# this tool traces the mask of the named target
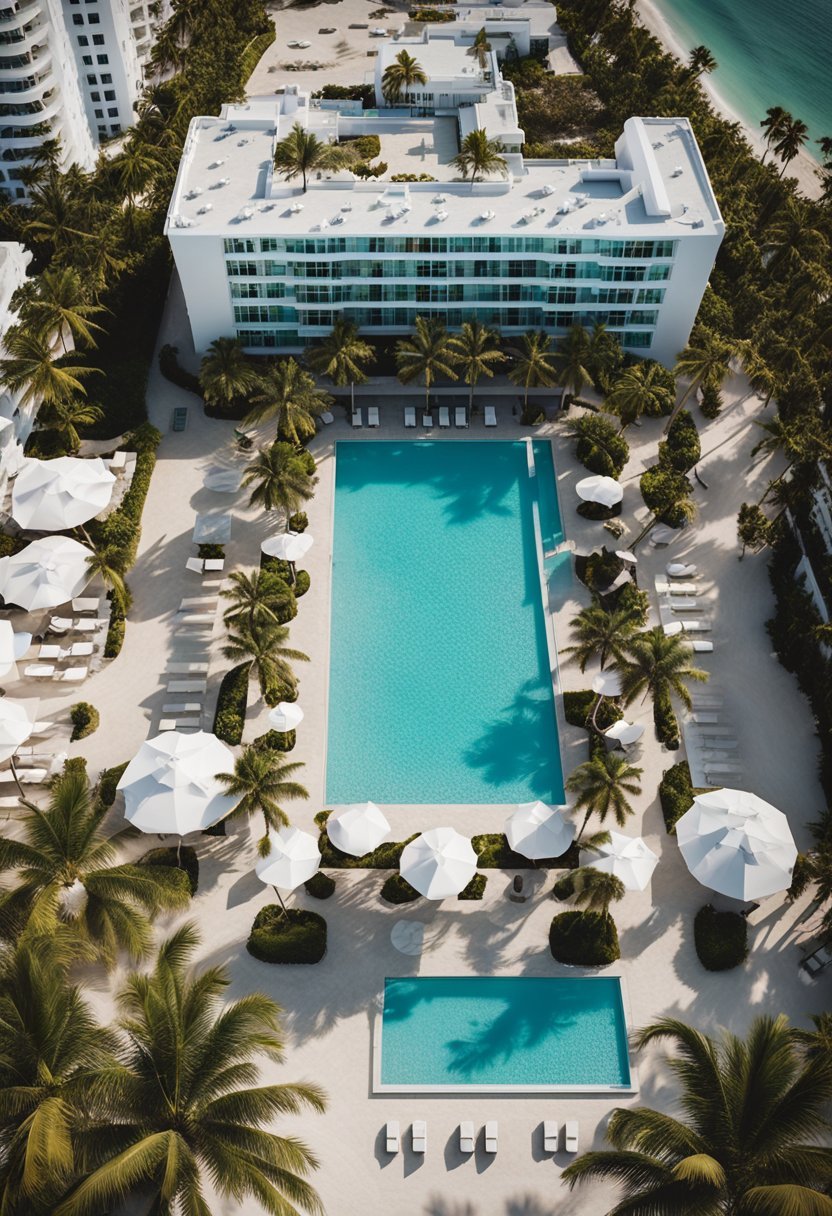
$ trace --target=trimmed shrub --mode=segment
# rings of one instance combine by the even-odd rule
[[[343,146],[348,153],[354,153],[357,160],[369,161],[379,156],[381,152],[381,144],[380,137],[376,134],[369,134],[344,140]]]
[[[619,959],[620,951],[616,925],[612,917],[593,912],[567,911],[555,916],[550,924],[549,939],[550,952],[555,960],[569,965],[590,966],[605,966]]]
[[[521,421],[522,425],[531,426],[536,426],[540,425],[546,421],[545,409],[538,403],[533,401],[529,401],[524,405],[521,415]]]
[[[246,947],[247,951],[258,960],[269,963],[292,964],[315,964],[324,957],[327,947],[327,927],[325,919],[317,913],[303,909],[290,908],[285,911],[276,903],[262,908],[256,915]]]
[[[694,923],[694,939],[697,956],[704,967],[710,971],[722,971],[732,969],[744,962],[748,954],[747,919],[734,911],[717,911],[709,904],[701,908],[696,915]]]
[[[622,503],[615,504],[611,507],[604,506],[603,504],[591,502],[580,502],[576,508],[577,513],[582,517],[597,522],[604,521],[621,516]]]
[[[254,37],[247,45],[241,58],[240,67],[241,77],[244,83],[249,79],[261,58],[270,45],[276,40],[276,28],[272,24],[268,30]]]
[[[303,884],[305,889],[310,896],[317,899],[324,900],[329,898],[334,894],[336,886],[335,881],[330,876],[319,870],[319,871]]]
[[[666,771],[660,781],[658,793],[666,829],[669,834],[674,834],[676,823],[691,806],[697,791],[692,785],[688,761],[681,761]]]
[[[661,523],[673,528],[680,528],[687,522],[684,514],[677,504],[690,496],[691,487],[686,476],[682,473],[665,465],[659,464],[647,469],[640,478],[640,490],[644,501],[649,510],[655,514]]]
[[[250,663],[245,662],[225,673],[219,690],[212,732],[222,741],[233,746],[241,742],[245,722],[248,694]]]
[[[190,846],[182,845],[180,850],[175,846],[166,846],[152,849],[143,854],[138,860],[137,865],[154,866],[167,866],[177,868],[183,871],[187,878],[192,898],[198,890],[199,870],[199,861],[195,849]]]
[[[470,901],[482,899],[487,883],[487,876],[477,873],[457,896],[458,900]]]
[[[289,518],[289,529],[294,532],[301,533],[307,529],[308,525],[308,517],[306,513],[301,511],[294,514]]]
[[[70,718],[72,725],[71,742],[80,740],[94,733],[100,724],[100,715],[96,708],[87,702],[79,702],[72,706],[70,712]]]
[[[597,699],[597,694],[590,690],[564,692],[563,697],[564,712],[567,722],[587,730],[590,730],[590,718]],[[599,730],[606,730],[623,716],[623,712],[613,699],[605,698],[599,707],[596,717],[596,724]]]
[[[578,848],[574,845],[563,855],[556,858],[540,859],[535,862],[511,849],[504,833],[487,833],[473,836],[472,845],[477,855],[477,864],[479,869],[526,869],[571,868],[578,865]]]
[[[788,900],[793,903],[807,890],[814,877],[814,871],[809,857],[803,853],[798,853],[793,870],[792,881],[786,893]]]
[[[696,465],[701,455],[701,448],[698,431],[691,415],[687,410],[682,410],[673,422],[668,433],[667,439],[659,444],[659,464],[673,469],[684,474]]]
[[[701,387],[701,400],[700,407],[702,415],[709,420],[715,419],[721,412],[724,405],[724,399],[719,388],[709,384]]]
[[[222,560],[225,556],[225,545],[216,543],[203,543],[198,545],[198,557],[204,559]]]
[[[311,582],[309,573],[305,570],[300,570],[297,573],[295,582],[293,588],[296,599],[302,597],[309,589]]]
[[[319,845],[323,865],[328,869],[336,868],[349,869],[398,869],[402,850],[417,834],[412,835],[403,841],[385,841],[374,851],[361,857],[355,857],[340,851],[330,842],[326,829],[326,824],[332,812],[327,809],[316,814],[314,821],[320,832]]]
[[[576,457],[590,472],[615,478],[620,475],[629,457],[629,446],[627,441],[619,432],[616,426],[605,418],[597,414],[587,414],[569,424],[578,435],[576,447]]]
[[[97,791],[98,798],[104,807],[109,807],[113,805],[117,792],[117,786],[129,762],[124,762],[123,764],[103,770],[99,777]]]
[[[416,182],[420,181],[429,182],[433,182],[437,180],[433,175],[425,173],[416,174],[414,173],[400,173],[391,175],[390,180],[394,182]]]
[[[362,100],[364,109],[372,108],[375,104],[375,90],[372,84],[339,85],[328,84],[313,93],[313,97],[318,97],[331,100]]]
[[[617,578],[624,568],[624,564],[614,551],[610,551],[604,547],[599,551],[595,551],[588,555],[580,570],[576,566],[576,571],[583,582],[593,591],[602,592]]]
[[[120,602],[115,602],[111,591],[107,596],[111,604],[110,618],[107,635],[105,640],[104,653],[104,658],[115,658],[119,654],[124,642],[126,617],[124,610]]]
[[[164,344],[159,352],[158,361],[161,373],[166,379],[180,387],[197,395],[202,399],[202,390],[198,377],[180,366],[178,360],[178,348],[169,344]]]
[[[63,767],[63,773],[68,774],[74,772],[86,773],[87,765],[87,761],[85,757],[81,756],[67,758],[64,762]]]
[[[653,716],[656,739],[670,750],[678,750],[681,741],[678,724],[669,694],[665,693],[656,697],[653,704]]]
[[[421,897],[418,892],[398,873],[390,875],[385,881],[380,892],[382,900],[395,905],[412,902]]]
[[[296,742],[296,734],[294,730],[287,732],[282,732],[272,729],[256,738],[253,743],[255,748],[285,752],[291,751],[294,747]]]

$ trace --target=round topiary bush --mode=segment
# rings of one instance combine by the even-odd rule
[[[287,964],[315,964],[324,957],[327,947],[327,927],[325,919],[317,913],[302,909],[289,909],[285,911],[277,904],[263,907],[256,915],[246,947],[252,956],[263,962]]]
[[[193,847],[183,845],[180,850],[175,846],[165,846],[152,849],[143,854],[138,860],[137,865],[156,866],[164,865],[181,869],[187,877],[192,897],[196,894],[198,888],[199,872],[199,859]]]
[[[398,872],[389,876],[384,883],[381,890],[381,898],[390,904],[402,904],[412,902],[420,897],[418,893]]]
[[[294,532],[300,533],[305,531],[308,526],[308,517],[306,512],[298,512],[289,517],[289,529]]]
[[[550,952],[555,960],[569,965],[592,966],[605,966],[619,959],[620,951],[616,925],[611,916],[593,912],[567,911],[554,917],[551,923],[549,935]]]
[[[304,883],[304,887],[308,894],[314,898],[322,900],[330,898],[334,893],[336,886],[334,879],[320,870]]]
[[[488,878],[485,875],[477,873],[466,886],[457,896],[457,900],[482,900]]]
[[[79,702],[72,706],[70,712],[70,718],[72,725],[70,741],[76,741],[91,735],[98,727],[100,723],[99,711],[88,702]]]
[[[311,581],[309,573],[305,570],[301,570],[297,572],[295,583],[293,586],[295,597],[299,598],[305,594],[309,589]]]
[[[700,909],[694,920],[694,938],[697,955],[703,966],[710,971],[722,971],[732,969],[744,962],[748,954],[747,931],[747,920],[738,913],[730,911],[718,911],[709,903]]]

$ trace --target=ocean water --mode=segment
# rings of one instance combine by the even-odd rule
[[[809,125],[811,141],[832,134],[832,88],[830,84],[830,64],[832,60],[832,8],[829,0],[803,0],[800,4],[784,5],[778,0],[654,0],[655,6],[687,49],[699,44],[707,45],[719,64],[710,79],[727,104],[756,131],[768,108],[778,104]],[[816,143],[812,142],[805,147],[816,159],[820,156]]]
[[[538,500],[545,549],[561,539],[550,443],[534,443],[537,478],[528,477],[526,443],[466,441],[344,442],[337,444],[326,794],[329,804],[371,800],[391,804],[485,804],[565,800],[534,538],[533,502]]]
[[[619,979],[612,977],[562,978],[504,977],[420,977],[385,980],[380,1083],[399,1086],[436,1085],[551,1086],[630,1086],[630,1075],[626,1026]]]

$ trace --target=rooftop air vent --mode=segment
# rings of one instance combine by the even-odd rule
[[[673,169],[670,176],[676,178],[682,175],[684,170],[682,166],[676,165]]]

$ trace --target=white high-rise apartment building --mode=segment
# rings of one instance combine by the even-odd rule
[[[134,105],[142,88],[142,68],[151,48],[154,28],[169,14],[169,0],[41,0],[0,0],[0,185],[13,200],[27,197],[18,172],[42,141],[58,137],[61,142],[64,164],[77,163],[88,169],[94,165],[99,142],[129,127],[134,119]]]
[[[195,348],[200,353],[218,336],[237,335],[249,351],[298,350],[328,332],[339,314],[355,322],[366,335],[404,335],[419,314],[433,315],[452,330],[474,317],[510,336],[535,328],[560,336],[573,324],[605,323],[627,349],[671,365],[688,338],[725,229],[690,123],[684,118],[630,118],[617,142],[615,159],[562,161],[524,160],[512,85],[502,79],[495,51],[482,68],[469,52],[473,33],[431,34],[415,41],[393,40],[381,50],[382,68],[404,47],[422,63],[429,80],[419,91],[417,116],[407,107],[384,108],[365,114],[357,103],[317,103],[289,84],[282,95],[223,107],[223,115],[192,120],[166,226],[186,300]],[[287,182],[273,166],[275,146],[297,122],[326,141],[377,133],[389,180],[361,180],[348,170],[313,172],[305,192],[299,178]],[[463,182],[450,160],[467,131],[480,128],[502,140],[508,175]],[[390,181],[392,174],[429,174],[433,181]]]
[[[18,471],[25,443],[32,429],[36,412],[35,404],[23,404],[24,392],[2,388],[0,392],[0,501],[3,496],[9,477]],[[22,244],[15,242],[0,242],[0,358],[5,356],[4,340],[8,331],[18,320],[17,314],[11,310],[11,301],[14,294],[27,278],[27,269],[33,256]]]

